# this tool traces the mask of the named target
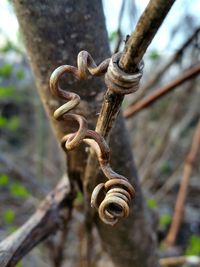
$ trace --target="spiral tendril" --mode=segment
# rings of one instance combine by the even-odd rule
[[[113,171],[109,163],[110,151],[105,139],[98,133],[92,130],[89,130],[87,121],[82,115],[68,113],[80,103],[80,98],[77,94],[62,89],[59,85],[59,81],[62,75],[66,73],[71,73],[77,80],[86,80],[89,75],[98,76],[106,73],[111,59],[107,59],[97,66],[90,54],[86,51],[82,51],[78,54],[77,63],[77,68],[69,65],[64,65],[57,68],[52,74],[50,78],[50,87],[51,91],[54,95],[66,100],[67,102],[57,109],[54,113],[55,119],[67,121],[69,119],[77,121],[79,126],[76,132],[67,134],[62,138],[61,143],[64,150],[66,151],[74,149],[83,142],[84,142],[90,146],[95,150],[101,168],[104,174],[109,179],[104,183],[98,184],[93,190],[91,198],[91,206],[98,210],[99,216],[103,222],[110,225],[114,225],[118,222],[120,218],[129,216],[129,208],[130,202],[134,195],[134,190],[132,186],[125,177]],[[129,81],[129,89],[130,87],[130,83],[129,79],[125,79]]]

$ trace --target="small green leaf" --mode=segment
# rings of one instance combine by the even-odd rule
[[[157,204],[155,199],[151,198],[147,200],[147,204],[148,208],[151,208],[152,209],[157,207]]]
[[[165,214],[161,216],[159,222],[160,225],[165,227],[169,225],[170,224],[172,219],[170,215],[169,214]]]
[[[5,44],[0,48],[0,52],[2,53],[6,53],[11,51],[12,49],[13,51],[13,45],[12,44],[8,39]]]
[[[4,186],[8,185],[9,179],[9,177],[8,176],[4,174],[0,174],[0,186]]]
[[[17,70],[16,75],[17,79],[19,80],[23,80],[25,77],[25,72],[21,69],[19,70]]]
[[[6,127],[7,123],[8,120],[4,117],[2,116],[0,116],[0,128],[2,128]]]
[[[82,203],[83,201],[83,195],[79,190],[76,195],[76,200],[78,203]]]
[[[11,183],[10,190],[11,194],[15,197],[25,199],[29,196],[29,193],[27,189],[22,185],[18,183],[13,183],[12,185]]]
[[[188,246],[187,246],[185,254],[187,255],[191,255],[198,256],[200,255],[200,236],[196,235],[192,235],[188,243]]]
[[[23,267],[22,262],[18,262],[20,263],[17,263],[16,267]]]
[[[5,223],[9,224],[13,223],[15,216],[15,214],[13,210],[9,209],[7,210],[3,213],[3,219]]]
[[[117,36],[117,31],[114,31],[110,33],[109,36],[109,41],[112,42]]]
[[[20,121],[18,117],[15,116],[13,117],[9,120],[7,124],[7,128],[12,131],[13,131],[19,128],[20,124]]]
[[[18,129],[20,125],[20,121],[18,117],[14,116],[12,118],[8,119],[2,116],[0,116],[0,128],[5,128],[11,131],[13,131],[17,129],[17,127]]]
[[[166,175],[170,173],[171,169],[171,167],[169,163],[169,161],[162,161],[160,166],[160,170],[162,174],[166,174]]]
[[[0,87],[0,97],[9,97],[13,95],[14,91],[12,87]]]
[[[158,60],[160,57],[159,53],[155,50],[152,50],[149,54],[149,58],[152,60]]]
[[[12,71],[13,69],[11,64],[5,63],[7,64],[5,64],[1,67],[0,68],[0,76],[5,77],[10,77],[12,73]]]

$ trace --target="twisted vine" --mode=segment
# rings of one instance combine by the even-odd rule
[[[113,171],[110,165],[110,150],[104,138],[97,132],[88,129],[87,121],[83,116],[75,114],[68,113],[80,103],[80,97],[75,93],[63,90],[59,85],[59,80],[64,73],[69,73],[79,80],[86,80],[89,75],[97,76],[106,73],[111,60],[107,59],[97,66],[90,54],[86,51],[82,51],[78,54],[77,63],[77,68],[69,65],[64,65],[57,68],[52,74],[50,78],[50,88],[52,93],[56,96],[58,96],[66,100],[67,102],[56,110],[54,114],[55,119],[67,121],[69,119],[71,119],[78,122],[79,127],[76,132],[67,134],[62,138],[61,142],[63,149],[67,151],[74,149],[84,142],[90,146],[95,150],[100,166],[108,181],[98,184],[93,190],[91,198],[91,206],[98,210],[99,216],[103,222],[110,225],[114,225],[118,222],[120,218],[129,216],[129,208],[130,202],[134,195],[134,190],[132,186],[125,177]],[[125,86],[130,92],[130,80],[122,77],[119,81],[120,85],[121,85],[124,79],[127,80]],[[113,82],[116,84],[116,76],[114,72],[114,78]],[[135,86],[135,79],[134,82],[132,80],[132,87]],[[116,85],[111,87],[116,88]],[[106,80],[108,80],[108,74]],[[127,86],[127,81],[129,85]]]

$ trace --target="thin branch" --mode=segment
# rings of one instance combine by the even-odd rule
[[[178,256],[176,257],[169,257],[161,259],[160,260],[159,262],[161,267],[162,267],[179,266],[185,264],[192,264],[192,266],[199,266],[200,262],[200,257],[196,256]]]
[[[167,14],[170,8],[176,0],[172,0],[163,2],[163,0],[151,0],[139,20],[134,31],[128,40],[121,58],[120,57],[119,65],[123,71],[128,72],[133,72],[137,69],[140,62],[146,50],[159,28]],[[123,95],[114,93],[108,89],[105,95],[104,100],[100,114],[97,122],[96,131],[102,134],[106,138],[107,138],[113,126],[120,108],[122,102],[124,98]]]
[[[174,62],[178,61],[178,60],[183,54],[183,53],[194,40],[198,35],[200,31],[200,27],[198,27],[193,33],[183,44],[172,57],[164,66],[160,68],[156,74],[148,81],[147,81],[146,85],[143,86],[138,93],[138,95],[134,99],[131,105],[132,105],[135,103],[144,96],[146,91],[154,86],[155,86],[155,84],[159,82],[164,73],[171,67]]]
[[[119,16],[118,22],[117,35],[117,39],[116,44],[114,49],[114,53],[117,53],[119,50],[122,39],[121,23],[122,21],[124,10],[126,1],[124,0],[122,2],[122,3]]]
[[[135,104],[131,106],[130,106],[125,110],[124,115],[125,118],[129,118],[133,116],[137,113],[143,109],[148,107],[156,101],[167,94],[186,81],[193,78],[199,74],[200,70],[200,63],[197,63],[197,64],[193,66],[182,74],[180,75],[174,80],[165,86],[162,87],[158,89],[150,95],[146,97],[140,101]]]
[[[185,202],[187,194],[187,190],[189,182],[190,177],[192,172],[193,166],[195,159],[196,159],[200,144],[200,119],[196,128],[192,142],[191,148],[186,160],[184,167],[183,174],[183,178],[181,182],[176,202],[174,214],[170,228],[167,236],[165,241],[168,246],[173,246],[175,242],[178,231],[182,220],[184,209]]]
[[[140,18],[136,26],[135,30],[130,37],[127,42],[125,46],[125,50],[120,60],[119,64],[122,69],[133,74],[137,68],[137,66],[141,60],[142,60],[143,56],[158,30],[164,20],[175,0],[164,1],[162,0],[151,0]]]
[[[66,221],[70,218],[73,196],[69,182],[67,176],[65,175],[58,184],[56,188],[50,193],[47,196],[36,211],[24,225],[20,227],[17,231],[12,234],[0,243],[0,267],[12,267],[16,265],[28,252],[32,250],[35,246],[57,230],[61,228]]]
[[[174,0],[164,2],[160,0],[151,0],[139,21],[136,27],[136,31],[132,34],[127,43],[123,57],[120,59],[119,64],[123,71],[130,72],[136,69],[142,58],[148,46],[162,23],[168,12],[170,7],[174,2]],[[95,131],[99,132],[107,140],[115,122],[123,100],[124,96],[121,94],[117,94],[108,89],[105,94],[104,99],[100,113],[98,118],[96,127]],[[90,240],[91,225],[93,220],[93,215],[89,209],[89,199],[87,199],[87,194],[89,196],[95,184],[94,177],[96,177],[97,168],[97,164],[96,157],[94,151],[90,151],[85,171],[84,182],[84,190],[86,194],[85,204],[86,222],[88,226],[89,230],[88,235],[88,240]],[[138,52],[138,56],[133,60],[129,57],[132,57],[133,51],[131,48],[131,54],[129,48],[127,51],[127,47],[134,47]],[[139,31],[143,37],[138,44]],[[157,11],[152,13],[153,9]],[[151,20],[151,23],[148,22]]]

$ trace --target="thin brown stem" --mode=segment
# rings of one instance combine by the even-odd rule
[[[159,69],[154,76],[152,76],[150,80],[147,80],[147,81],[143,87],[140,90],[137,95],[134,99],[131,105],[132,105],[135,103],[144,96],[148,88],[149,89],[150,89],[157,84],[166,72],[172,65],[174,63],[179,60],[179,59],[183,54],[184,52],[194,40],[198,35],[200,31],[200,27],[198,27],[193,33],[183,44],[176,52],[172,57],[164,66],[159,68]]]
[[[175,0],[164,1],[162,0],[151,0],[140,18],[138,22],[134,31],[126,43],[124,53],[121,58],[119,64],[122,69],[133,74],[137,68],[138,63],[142,60],[143,56],[154,37],[165,18],[169,11]]]
[[[122,2],[122,3],[119,16],[118,23],[117,35],[117,39],[115,47],[114,52],[115,53],[119,52],[120,45],[122,41],[122,37],[121,24],[123,16],[125,5],[126,1],[124,0]]]
[[[168,246],[173,246],[176,240],[176,237],[182,220],[187,193],[188,186],[190,177],[192,172],[193,166],[195,159],[196,159],[200,144],[200,119],[199,121],[195,131],[190,151],[186,159],[185,166],[184,164],[183,177],[180,186],[176,202],[175,209],[171,225],[167,236],[165,241]]]
[[[127,43],[123,57],[120,60],[119,64],[125,72],[130,72],[133,70],[135,71],[144,54],[144,53],[167,14],[170,8],[174,1],[168,1],[164,4],[163,1],[151,0],[149,4],[138,23],[136,28],[136,32],[134,32]],[[98,118],[96,127],[95,131],[99,133],[106,139],[108,139],[112,128],[115,122],[124,98],[123,94],[119,94],[115,93],[108,89],[105,94],[104,99],[100,113]],[[87,165],[85,171],[84,182],[84,186],[89,196],[95,184],[94,177],[96,177],[97,167],[97,162],[94,151],[91,150],[88,159]],[[91,224],[93,220],[93,215],[88,208],[89,204],[89,200],[86,200],[85,206],[86,208],[86,215],[89,227],[91,230]],[[138,55],[133,62],[132,55],[133,51],[127,50],[127,46],[135,47],[136,50],[140,49]],[[149,23],[149,19],[151,16],[151,21],[154,26],[152,31],[151,27],[146,28],[146,23],[141,23],[143,20]],[[139,31],[141,31],[143,35],[143,40],[138,43],[137,39],[139,35]],[[152,14],[153,7],[159,10],[159,12],[155,12]],[[142,42],[144,45],[142,51],[140,48]],[[164,12],[160,12],[161,9]],[[128,57],[130,59],[127,61]]]
[[[186,81],[193,78],[199,74],[200,70],[200,63],[197,64],[193,66],[182,74],[180,75],[174,80],[165,86],[162,87],[158,89],[150,95],[146,97],[140,101],[135,104],[131,106],[130,106],[125,110],[124,115],[125,118],[129,118],[133,116],[143,109],[148,107],[161,98],[170,92],[175,89],[180,85]]]
[[[200,261],[200,257],[194,256],[178,256],[176,257],[169,257],[161,259],[160,260],[159,262],[161,267],[163,267],[178,266],[188,263],[192,263],[192,267],[193,265],[195,266],[199,266]]]

